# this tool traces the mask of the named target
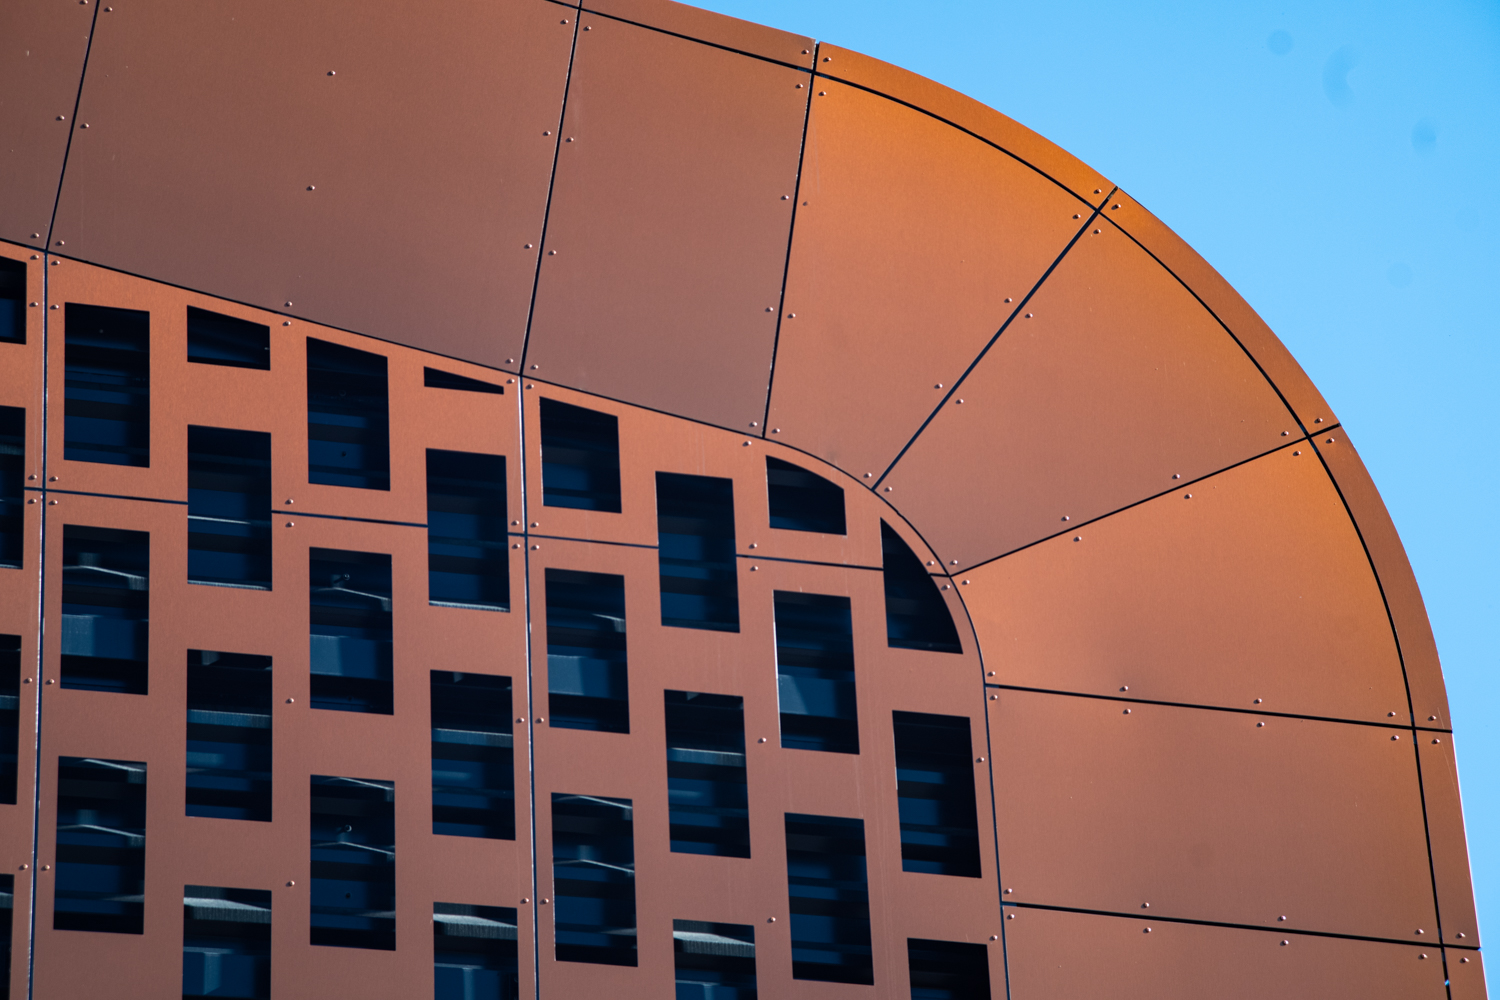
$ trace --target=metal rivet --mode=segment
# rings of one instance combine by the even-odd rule
[[[758,739],[758,743],[763,744],[767,742],[766,738],[763,737]]]
[[[864,478],[872,478],[873,474],[869,472],[864,473]]]
[[[1284,915],[1282,915],[1277,918],[1278,920],[1283,922],[1287,920],[1287,917]]]
[[[1074,220],[1077,220],[1081,218],[1081,214],[1074,214],[1073,217]]]
[[[1289,436],[1289,432],[1287,431],[1283,431],[1282,433],[1281,431],[1281,436]]]
[[[540,527],[540,526],[539,522],[531,522],[531,527],[536,528]]]
[[[1033,318],[1034,314],[1032,313],[1027,313],[1024,317],[1028,319]]]
[[[1012,913],[1007,915],[1007,919],[1013,920],[1016,919],[1016,914]]]
[[[1066,515],[1065,515],[1061,517],[1061,521],[1066,522],[1070,521],[1070,517]]]
[[[330,77],[332,77],[336,75],[336,71],[331,70],[326,74]]]
[[[984,763],[985,761],[985,757],[981,756],[975,759],[979,763]]]
[[[530,901],[528,897],[522,897],[520,901],[521,904],[528,904]]]
[[[1098,194],[1102,193],[1102,189],[1094,189],[1093,193]]]
[[[59,310],[60,306],[56,304],[50,305],[50,309],[55,310]]]
[[[532,249],[534,244],[528,243],[524,245],[524,249]],[[514,363],[509,358],[507,363]]]
[[[771,433],[775,434],[779,434],[780,432],[780,428],[772,428]]]
[[[55,500],[50,500],[48,501],[48,505],[58,505],[59,501]]]
[[[531,547],[532,551],[539,550],[540,546],[539,544],[533,544]]]
[[[1266,725],[1265,724],[1262,720],[1262,722],[1257,722],[1256,724],[1257,728],[1262,728]]]
[[[1395,717],[1396,713],[1393,711],[1387,713],[1387,717]]]
[[[1123,714],[1127,715],[1131,714],[1131,709],[1128,708],[1123,710]]]
[[[758,544],[753,542],[748,545],[748,549],[754,549],[758,548]]]
[[[55,680],[50,678],[44,682],[44,686],[45,685],[49,686],[55,684]]]
[[[1190,493],[1186,494],[1185,494],[1184,498],[1186,499],[1190,499],[1194,496]]]
[[[1280,942],[1280,946],[1287,946],[1290,942],[1286,939],[1282,939]]]
[[[558,251],[553,250],[549,251],[548,250],[548,255],[556,255]]]
[[[827,92],[821,92],[820,91],[819,96],[827,96]]]
[[[295,704],[295,697],[290,697],[286,699],[286,704]]]
[[[960,398],[956,400],[956,403],[961,404],[964,402],[964,398]]]
[[[1093,232],[1094,235],[1099,235],[1101,232],[1101,230],[1096,228]]]
[[[831,56],[827,57],[824,57],[823,61],[826,63],[832,61]]]
[[[1295,455],[1293,456],[1300,456],[1301,454],[1300,450],[1295,450],[1293,454]]]
[[[969,585],[970,581],[966,579],[962,581],[963,586],[964,585]]]
[[[1254,705],[1255,704],[1259,704],[1263,703],[1261,698],[1257,698],[1253,700]]]
[[[998,935],[991,935],[990,938],[991,941],[998,941],[999,938]]]
[[[941,389],[945,386],[941,383],[937,383],[934,387],[936,389]]]
[[[1005,303],[1010,303],[1014,300],[1008,296],[1005,300]]]
[[[574,141],[574,137],[568,137],[564,142],[571,143]]]
[[[24,863],[19,866],[19,870],[24,871],[29,870],[29,864]]]
[[[310,192],[316,190],[315,185],[311,185],[307,186],[306,190]]]
[[[1326,439],[1325,443],[1330,444],[1334,443],[1334,439],[1330,437]]]
[[[775,923],[777,920],[777,918],[773,916],[768,918],[767,923]]]
[[[1148,934],[1152,932],[1152,928],[1148,926],[1143,929],[1143,933]]]
[[[60,122],[66,120],[64,116],[58,116],[57,115],[56,120]]]
[[[591,30],[591,26],[586,26],[582,29],[585,31],[589,31]]]
[[[90,127],[88,123],[84,123],[81,127],[84,129],[86,129]]]
[[[758,571],[758,565],[752,565],[749,569],[753,572]]]
[[[23,681],[24,684],[31,684],[33,679],[27,676]]]
[[[1081,540],[1081,536],[1075,536],[1073,540],[1073,541],[1078,542],[1082,541]]]
[[[955,559],[954,560],[950,560],[950,565],[954,565],[954,566],[958,565],[958,561],[959,560]]]
[[[1400,740],[1400,736],[1398,735],[1392,735],[1391,740],[1394,741],[1398,741]]]
[[[530,389],[534,389],[534,384],[529,383],[525,385],[525,389],[530,390]]]
[[[297,884],[293,879],[286,882],[286,887],[293,887]]]
[[[1322,417],[1315,419],[1315,424],[1320,424],[1324,422]]]
[[[1425,933],[1423,929],[1420,928],[1415,931],[1416,936],[1417,935],[1421,935]]]
[[[545,718],[539,716],[534,720],[539,724],[545,722]]]
[[[992,694],[989,696],[990,700],[998,700],[998,695]]]
[[[804,85],[800,83],[796,84],[796,89],[803,89]]]
[[[1418,957],[1420,958],[1418,959],[1424,960],[1428,957],[1426,953],[1420,953]]]
[[[945,584],[940,588],[945,591],[951,589],[951,587],[949,584]]]
[[[1429,717],[1429,721],[1437,721],[1438,717],[1434,715],[1430,715]]]
[[[285,321],[283,324],[284,327],[289,327],[293,324],[289,321]]]
[[[59,482],[59,477],[55,475],[48,477],[48,482]]]
[[[1129,690],[1129,685],[1123,685],[1119,688],[1121,692],[1125,692]]]
[[[1150,907],[1150,903],[1148,902],[1144,902],[1141,904],[1142,908],[1148,908]]]
[[[789,313],[787,318],[796,318],[796,314],[794,313]]]
[[[42,871],[47,871],[52,867],[48,864],[44,864],[40,866]]]

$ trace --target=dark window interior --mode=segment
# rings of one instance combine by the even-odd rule
[[[657,472],[656,473],[662,625],[738,632],[739,618],[732,479]]]
[[[268,1000],[270,993],[272,892],[264,890],[189,885],[184,887],[183,962],[183,997],[228,997]]]
[[[432,817],[434,834],[514,840],[515,836],[512,689],[510,677],[436,670],[430,672],[432,777],[433,789]]]
[[[969,718],[895,711],[893,719],[903,866],[904,871],[981,878],[970,722]]]
[[[844,535],[846,531],[845,509],[843,489],[826,479],[790,463],[768,456],[766,460],[770,525],[773,528]]]
[[[542,457],[543,505],[548,506],[612,512],[621,512],[618,417],[544,398],[540,402]]]
[[[429,602],[435,605],[488,610],[510,609],[509,548],[505,456],[428,449],[426,455],[428,528]]]
[[[310,550],[310,701],[313,708],[381,714],[393,714],[392,568],[390,555],[315,548]]]
[[[7,873],[0,876],[0,1000],[10,1000],[10,983],[14,905],[14,876]]]
[[[271,589],[271,439],[268,433],[195,426],[188,426],[188,575],[189,583]]]
[[[673,920],[673,935],[677,1000],[757,1000],[754,934],[754,925],[745,925],[683,920]]]
[[[517,914],[516,908],[469,905],[437,902],[433,905],[435,1000],[516,1000],[519,994],[518,979]]]
[[[633,812],[631,800],[552,793],[555,952],[556,960],[627,966],[637,966]]]
[[[150,316],[148,312],[68,303],[65,310],[65,355],[64,458],[68,460],[141,467],[149,467],[150,409]]]
[[[504,385],[494,384],[450,373],[429,367],[424,367],[424,386],[454,390],[504,395]]]
[[[21,637],[17,635],[0,634],[0,804],[17,804],[20,710]]]
[[[25,453],[25,408],[0,406],[0,567],[20,568],[23,564],[25,529],[24,513]]]
[[[873,985],[873,968],[863,820],[859,819],[790,814],[785,816],[787,849],[793,979]]]
[[[669,802],[670,849],[674,852],[750,858],[747,787],[742,697],[668,690],[664,692]]]
[[[918,939],[908,939],[909,969],[913,1000],[991,1000],[987,946],[980,943],[965,943]]]
[[[187,348],[188,362],[264,370],[270,370],[270,330],[268,326],[194,307],[187,306]]]
[[[773,593],[782,747],[853,754],[859,752],[852,628],[851,605],[848,597],[777,591]]]
[[[386,357],[311,338],[307,342],[309,483],[379,490],[390,490],[388,375]]]
[[[547,642],[550,725],[554,727],[629,733],[629,714],[624,583],[622,576],[547,568],[546,573]]]
[[[395,950],[394,784],[390,781],[313,775],[311,779],[311,832],[310,943],[316,945],[387,950]]]
[[[146,763],[75,757],[59,757],[55,885],[53,929],[135,934],[143,934],[146,813]]]
[[[892,647],[961,654],[962,649],[952,617],[934,579],[905,542],[885,521],[881,522],[888,646]]]
[[[0,257],[0,343],[24,344],[26,340],[26,264],[21,261]]]
[[[62,687],[145,695],[148,690],[149,533],[143,532],[64,525],[61,651],[61,683]]]
[[[186,815],[260,821],[272,820],[272,660],[267,656],[190,649],[187,654],[187,740]]]

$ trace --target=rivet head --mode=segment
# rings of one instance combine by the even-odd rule
[[[49,871],[52,867],[48,864],[44,864],[39,867],[43,871]]]
[[[1391,738],[1392,741],[1398,741],[1400,740],[1400,736],[1398,735],[1393,735]]]
[[[767,923],[775,923],[777,920],[777,918],[773,916],[768,918]]]
[[[295,697],[290,697],[286,699],[286,704],[295,704]]]
[[[306,190],[310,192],[316,190],[315,185],[311,185],[307,186]]]
[[[286,882],[286,887],[293,887],[297,884],[293,879]]]
[[[979,756],[981,757],[976,758],[976,762],[980,763],[984,763],[985,762],[985,758],[983,756]]]
[[[331,70],[326,74],[330,77],[332,77],[336,75],[336,71]]]
[[[1280,942],[1280,946],[1286,946],[1289,944],[1289,940],[1283,938]]]
[[[766,738],[763,737],[758,739],[758,743],[763,744],[767,742]]]
[[[1266,725],[1265,724],[1264,722],[1257,722],[1256,725],[1257,728],[1262,728]]]
[[[989,697],[990,700],[998,700],[998,695],[992,693]]]
[[[998,941],[998,935],[991,935],[989,939],[992,941]]]

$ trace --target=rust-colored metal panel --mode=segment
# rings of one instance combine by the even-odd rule
[[[1277,447],[1296,422],[1254,363],[1185,287],[1119,230],[1103,221],[1083,236],[912,445],[879,489],[923,532],[942,558],[969,567]]]
[[[1182,280],[1231,333],[1241,343],[1275,385],[1306,431],[1337,423],[1331,409],[1296,360],[1249,304],[1187,243],[1125,193],[1117,190],[1104,208],[1104,214]]]
[[[1410,724],[1400,660],[1377,582],[1337,492],[1304,441],[962,574],[961,594],[974,619],[993,682],[1024,687],[1386,723]]]
[[[812,68],[814,39],[667,0],[590,0],[583,14],[598,13],[719,46],[805,68]]]
[[[1436,645],[1418,584],[1396,529],[1376,488],[1343,427],[1315,431],[1311,440],[1329,469],[1363,541],[1380,581],[1401,649],[1416,724],[1445,729],[1451,728],[1448,702]]]
[[[1133,918],[1022,908],[1007,911],[1016,917],[1006,922],[1006,946],[1011,998],[1021,1000],[1108,996],[1112,1000],[1262,1000],[1270,996],[1292,1000],[1447,1000],[1441,951],[1420,946],[1157,921],[1145,916]]]
[[[1439,947],[1411,730],[995,689],[989,705],[1001,873],[1011,901],[1091,910],[1416,941]]]
[[[1434,879],[1445,944],[1475,948],[1480,945],[1463,819],[1458,772],[1451,733],[1430,731],[1416,732]]]
[[[1113,185],[1077,158],[1021,124],[967,96],[917,74],[866,55],[823,42],[818,50],[817,72],[872,90],[923,110],[976,135],[1036,168],[1091,204],[1098,205]]]
[[[45,307],[45,256],[16,245],[0,243],[0,257],[21,262],[27,267],[24,317],[25,343],[0,342],[0,405],[24,408],[27,412],[25,438],[25,487],[32,488],[40,486],[43,469],[43,409],[45,398],[45,326],[48,312]]]
[[[0,238],[43,248],[47,239],[68,144],[96,6],[33,0],[14,0],[0,9],[0,135],[7,137],[0,151]]]
[[[594,393],[744,431],[758,427],[764,413],[808,92],[808,73],[597,15],[584,15],[574,60],[526,363],[530,373]]]
[[[1446,948],[1446,965],[1450,982],[1449,987],[1449,1000],[1485,1000],[1487,993],[1481,952]]]
[[[857,476],[882,473],[944,397],[946,387],[961,376],[1092,214],[1075,196],[1002,151],[920,111],[854,87],[822,79],[812,103],[768,422],[771,437],[813,453]]]
[[[100,15],[79,117],[90,129],[76,132],[54,234],[72,255],[198,290],[494,366],[519,358],[530,300],[573,29],[567,10],[541,0],[489,5],[476,0],[419,8],[395,1],[306,5],[280,0],[244,9],[181,4],[120,3]]]

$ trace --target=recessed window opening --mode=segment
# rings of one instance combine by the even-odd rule
[[[859,749],[853,646],[851,603],[847,597],[784,591],[774,591],[774,606],[779,700],[782,747],[787,748],[857,754]]]
[[[315,775],[311,777],[311,831],[310,944],[317,945],[384,950],[396,949],[395,902],[395,863],[394,782],[380,780]]]
[[[386,357],[309,337],[307,344],[309,483],[378,490],[390,490],[388,375]]]
[[[61,637],[61,683],[62,687],[118,693],[148,694],[149,533],[65,524],[64,529]]]
[[[188,426],[188,577],[189,583],[262,589],[271,589],[271,441],[268,433],[195,426]]]
[[[436,902],[433,907],[435,1000],[516,1000],[519,994],[518,977],[517,910],[512,908]]]
[[[543,397],[539,402],[542,452],[543,505],[548,506],[611,512],[621,512],[618,418],[613,415],[586,409]]]
[[[670,836],[670,849],[674,852],[750,858],[747,785],[742,697],[667,690],[664,694],[665,707]]]
[[[263,370],[270,370],[270,330],[269,326],[194,307],[187,306],[187,358],[188,362]]]
[[[510,610],[509,547],[505,456],[428,449],[426,453],[427,490],[429,603],[440,606],[485,610]]]
[[[436,670],[430,672],[432,781],[433,834],[513,840],[515,836],[512,689],[510,677]]]
[[[862,984],[874,984],[863,819],[794,814],[785,814],[786,831],[793,979]]]
[[[64,458],[68,460],[141,467],[149,467],[150,435],[150,317],[149,312],[70,303],[65,308]]]
[[[23,565],[25,534],[25,409],[14,407],[0,407],[0,567],[19,568]]]
[[[676,1000],[756,1000],[757,994],[754,933],[754,925],[745,925],[686,920],[673,920],[673,938],[676,980]]]
[[[17,635],[0,634],[0,804],[16,804],[18,789],[18,764],[20,717],[21,637]]]
[[[272,818],[272,660],[267,656],[190,649],[187,654],[187,732],[186,815],[192,816],[269,822]]]
[[[962,647],[951,615],[934,579],[906,543],[885,521],[881,522],[888,643],[889,647],[961,654]]]
[[[57,799],[56,862],[53,929],[135,934],[143,934],[146,821],[146,763],[90,758],[60,757]]]
[[[429,367],[424,367],[424,386],[436,388],[503,395],[505,391],[504,386],[450,373]]]
[[[637,966],[635,872],[633,842],[633,810],[631,800],[584,795],[552,793],[553,864],[553,908],[556,960],[627,966]]]
[[[843,489],[826,479],[800,467],[767,455],[767,478],[770,527],[780,529],[846,535],[845,503]]]
[[[7,873],[0,876],[0,1000],[9,1000],[10,993],[9,988],[11,968],[14,906],[14,875]]]
[[[310,550],[310,701],[313,708],[379,714],[393,714],[393,637],[391,556],[383,554],[314,548]]]
[[[739,616],[732,479],[657,472],[657,493],[662,625],[738,632]]]
[[[915,939],[908,939],[908,961],[913,1000],[987,1000],[991,997],[988,952],[984,944]]]
[[[183,997],[227,997],[266,1000],[270,997],[272,892],[265,890],[191,885],[184,886],[183,915]]]
[[[550,723],[552,727],[629,733],[629,708],[624,581],[622,576],[547,568],[545,575],[547,622],[547,652]]]
[[[0,257],[0,342],[22,344],[26,343],[26,265],[21,261]]]
[[[964,717],[894,711],[893,718],[903,871],[981,878],[970,720]]]

